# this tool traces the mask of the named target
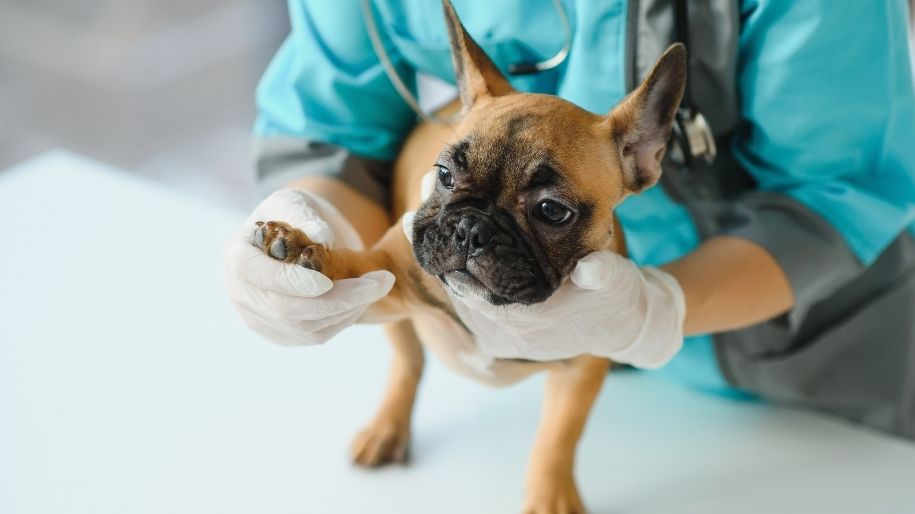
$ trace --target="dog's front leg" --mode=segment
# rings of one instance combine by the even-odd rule
[[[351,458],[358,465],[373,467],[392,462],[404,462],[407,457],[414,401],[424,362],[422,346],[409,318],[417,304],[421,302],[414,290],[424,278],[411,278],[407,270],[415,264],[410,246],[399,224],[392,227],[372,249],[360,251],[341,249],[332,250],[323,245],[313,243],[304,232],[279,221],[260,222],[251,240],[269,256],[288,263],[308,267],[324,274],[334,281],[357,277],[372,271],[387,270],[395,275],[395,283],[391,292],[382,299],[369,307],[360,321],[386,323],[385,330],[394,350],[389,380],[382,404],[374,418],[354,439],[351,446]]]
[[[609,366],[609,360],[590,356],[582,356],[570,361],[558,363],[549,370],[545,393],[544,406],[540,425],[534,445],[528,470],[526,485],[526,497],[523,514],[583,514],[585,511],[573,477],[575,450],[593,403],[600,389]]]
[[[406,319],[412,315],[411,305],[418,301],[412,290],[416,281],[409,278],[407,270],[416,263],[411,248],[399,224],[392,227],[375,246],[368,250],[331,249],[322,244],[315,243],[301,230],[297,229],[282,221],[259,221],[251,242],[264,251],[266,255],[289,264],[301,266],[320,272],[334,281],[358,277],[373,271],[384,270],[390,271],[395,277],[394,287],[388,295],[370,306],[360,321],[374,323],[387,323]]]

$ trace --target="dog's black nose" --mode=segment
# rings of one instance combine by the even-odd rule
[[[481,248],[489,245],[492,240],[492,231],[487,224],[478,223],[473,226],[470,233],[471,245],[477,248]]]
[[[493,231],[488,224],[472,217],[464,217],[457,225],[454,236],[459,244],[468,246],[469,251],[487,246],[492,242]]]

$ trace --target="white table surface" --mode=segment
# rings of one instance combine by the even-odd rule
[[[221,245],[244,216],[63,152],[56,151],[0,174],[0,216],[5,228],[0,254],[0,514],[244,513],[373,513],[422,514],[513,513],[521,506],[523,470],[538,417],[542,376],[508,389],[492,390],[454,375],[431,359],[418,403],[411,465],[369,472],[352,467],[345,456],[350,437],[374,411],[386,373],[388,350],[378,327],[353,327],[321,348],[284,348],[262,341],[242,324],[223,293]],[[593,513],[915,513],[915,446],[809,413],[698,394],[637,372],[609,376],[580,446],[577,473],[584,498]]]

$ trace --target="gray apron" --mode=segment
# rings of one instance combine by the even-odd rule
[[[666,193],[689,210],[702,239],[722,234],[739,236],[760,244],[775,257],[789,278],[797,300],[791,311],[769,322],[715,336],[716,355],[723,374],[732,385],[771,400],[789,403],[825,412],[889,433],[915,440],[915,240],[905,231],[866,269],[851,253],[840,235],[820,217],[788,196],[758,191],[751,177],[729,156],[730,140],[740,129],[736,82],[739,3],[732,0],[712,0],[704,2],[690,2],[690,71],[694,100],[713,129],[720,153],[714,164],[684,170],[668,161],[661,181]],[[675,40],[673,0],[629,0],[627,81],[630,91],[639,83],[662,50]]]

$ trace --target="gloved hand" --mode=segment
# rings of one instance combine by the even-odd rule
[[[458,315],[473,333],[477,343],[485,353],[498,358],[520,358],[532,360],[559,360],[585,354],[597,355],[642,368],[657,368],[669,361],[682,347],[685,309],[683,294],[675,279],[663,271],[653,268],[640,268],[628,259],[610,251],[598,251],[582,258],[567,281],[545,302],[531,306],[494,306],[482,298],[473,295],[451,296]]]
[[[323,343],[358,319],[370,305],[385,296],[393,286],[394,277],[389,271],[374,271],[357,278],[332,281],[321,273],[292,264],[287,264],[268,257],[250,242],[258,221],[284,221],[304,231],[310,239],[331,247],[362,248],[361,240],[352,225],[326,200],[300,190],[281,190],[267,197],[253,212],[239,230],[225,244],[226,280],[228,295],[243,319],[251,328],[272,341],[288,345],[302,345]]]
[[[473,334],[476,342],[484,353],[496,358],[516,358],[541,361],[565,359],[584,354],[600,356],[642,368],[657,368],[668,362],[683,345],[683,325],[686,311],[684,295],[676,279],[665,272],[651,267],[640,268],[627,258],[609,251],[596,251],[580,259],[567,281],[546,301],[532,306],[494,306],[483,298],[469,294],[459,296],[449,293],[458,316]],[[403,228],[408,238],[412,237],[413,212],[403,217]]]

